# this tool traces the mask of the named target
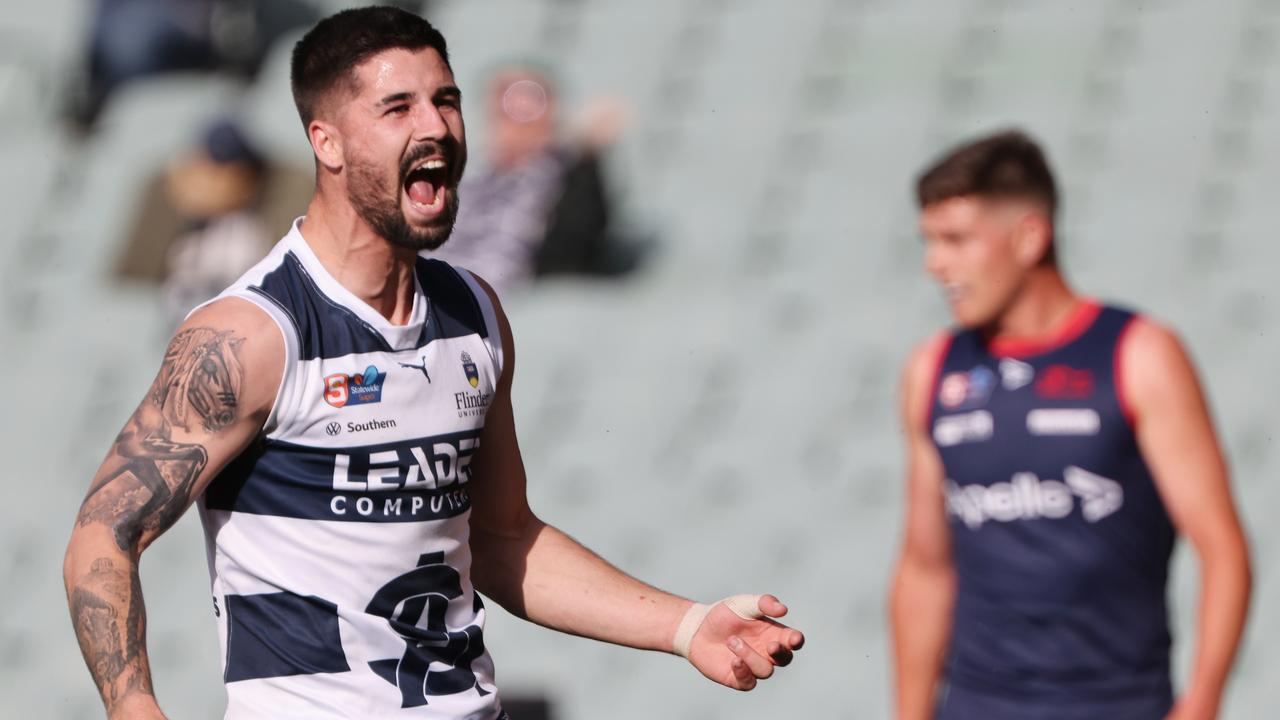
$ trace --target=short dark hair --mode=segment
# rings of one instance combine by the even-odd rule
[[[320,21],[293,48],[291,63],[291,88],[300,117],[305,127],[314,119],[316,107],[320,100],[341,82],[354,83],[353,69],[371,56],[388,49],[399,48],[414,50],[433,47],[450,69],[446,43],[442,34],[424,18],[399,8],[386,6],[374,6],[341,11]]]
[[[972,196],[1031,200],[1043,205],[1051,221],[1055,216],[1058,202],[1056,184],[1042,149],[1034,140],[1021,131],[1008,130],[962,144],[950,150],[918,177],[916,188],[920,208],[955,197]]]

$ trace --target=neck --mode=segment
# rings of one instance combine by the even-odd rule
[[[408,324],[412,313],[414,294],[414,266],[417,254],[411,250],[394,246],[375,232],[359,215],[344,197],[339,201],[331,200],[332,192],[317,191],[310,203],[301,229],[302,235],[322,265],[336,281],[395,325]]]
[[[1032,271],[1009,305],[986,329],[986,334],[991,337],[1008,338],[1029,338],[1047,335],[1062,326],[1081,300],[1068,286],[1056,267],[1043,267]]]

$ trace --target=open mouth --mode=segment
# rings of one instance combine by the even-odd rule
[[[446,203],[446,191],[451,180],[448,162],[443,157],[433,156],[419,161],[405,176],[404,187],[411,206],[422,214],[432,216],[442,212]]]

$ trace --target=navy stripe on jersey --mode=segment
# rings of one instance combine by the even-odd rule
[[[315,448],[267,439],[246,450],[221,472],[205,493],[207,507],[212,509],[300,519],[358,522],[419,522],[460,516],[470,508],[470,498],[466,486],[471,480],[470,461],[479,444],[479,430],[383,444],[348,448]]]
[[[248,595],[226,595],[225,600],[228,623],[227,659],[223,681],[228,683],[245,680],[306,674],[345,672],[350,670],[342,647],[336,605],[317,597],[306,597],[287,592]]]
[[[419,283],[430,300],[430,314],[420,345],[432,339],[458,337],[474,333],[483,338],[488,338],[488,330],[478,301],[457,270],[442,261],[419,257],[415,268]]]
[[[250,289],[270,299],[291,318],[299,340],[299,360],[340,357],[356,353],[389,352],[393,350],[379,332],[349,309],[333,301],[320,289],[294,253],[288,252],[279,267],[266,274],[258,284]],[[419,348],[434,340],[477,334],[487,338],[487,329],[478,303],[456,270],[441,261],[420,258],[416,264],[416,273],[427,300],[429,316],[417,344]]]

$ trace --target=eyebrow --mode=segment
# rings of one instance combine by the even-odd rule
[[[405,91],[388,95],[382,98],[377,104],[380,107],[402,102],[409,101],[416,97],[416,93]]]

